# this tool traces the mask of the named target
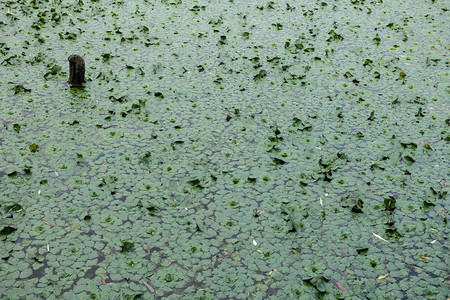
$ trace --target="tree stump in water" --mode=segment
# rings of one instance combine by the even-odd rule
[[[70,87],[82,87],[84,82],[85,82],[85,64],[84,59],[80,56],[75,54],[68,56],[69,66],[69,83]]]

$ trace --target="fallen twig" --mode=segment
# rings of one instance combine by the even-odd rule
[[[54,225],[44,220],[42,220],[44,223],[50,226],[54,226]]]
[[[372,232],[375,237],[377,237],[377,238],[382,240],[388,243],[390,243],[390,242],[378,235],[373,232]]]
[[[150,292],[154,293],[156,291],[151,287],[153,286],[151,286],[146,282],[143,280],[142,283],[148,288]]]

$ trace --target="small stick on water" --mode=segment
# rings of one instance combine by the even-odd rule
[[[154,293],[155,291],[148,283],[143,280],[142,279],[142,283],[148,288],[150,292]]]
[[[373,232],[372,232],[374,236],[381,240],[386,241],[384,242],[390,243],[390,242],[378,235]]]
[[[54,226],[54,225],[44,220],[42,220],[44,223],[50,226]]]
[[[101,278],[102,283],[106,285],[113,285],[113,283],[106,283],[105,279]]]

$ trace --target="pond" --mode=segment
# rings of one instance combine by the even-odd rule
[[[444,299],[449,296],[448,211],[450,118],[448,64],[448,7],[441,1],[342,0],[304,1],[80,0],[74,1],[4,0],[0,23],[0,126],[0,231],[1,243],[0,294],[2,299],[381,299]],[[69,68],[68,56],[74,53],[83,57],[86,64],[85,88],[68,88]]]

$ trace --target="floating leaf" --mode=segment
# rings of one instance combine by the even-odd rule
[[[193,179],[195,180],[190,180],[189,183],[193,186],[197,188],[203,189],[203,187],[200,183],[200,179]]]
[[[282,30],[283,26],[281,23],[273,23],[270,25],[274,26],[277,30]]]
[[[384,204],[385,210],[392,211],[394,211],[396,208],[396,199],[394,197],[390,196],[389,197],[384,199]]]
[[[381,41],[381,37],[380,39],[378,32],[373,40],[377,46],[378,45],[379,45]]]
[[[265,77],[266,77],[267,73],[265,70],[260,70],[258,74],[255,75],[253,79],[256,81],[257,81]]]
[[[151,154],[148,150],[141,158],[140,156],[139,162],[142,164],[148,164],[150,163],[151,155]]]
[[[412,142],[400,142],[401,146],[404,148],[410,148],[415,149],[417,148],[417,144]]]
[[[411,156],[407,155],[403,157],[405,161],[406,164],[410,165],[414,163],[415,161]]]
[[[15,93],[16,94],[31,92],[31,89],[28,89],[26,88],[22,85],[15,85],[12,89]]]
[[[105,53],[101,54],[102,59],[103,57],[103,62],[108,62],[113,56],[109,53]]]
[[[335,281],[336,285],[338,286],[341,291],[347,292],[348,290],[344,285],[337,281]]]
[[[13,129],[16,133],[20,133],[21,126],[20,125],[20,124],[15,123],[17,124],[13,124]]]
[[[328,37],[327,42],[336,41],[342,41],[344,39],[341,35],[337,33],[333,30],[332,30],[328,33],[329,35],[329,39]]]
[[[23,209],[23,208],[20,204],[16,203],[11,205],[5,206],[5,212],[13,211],[18,212],[22,211]]]
[[[122,241],[121,250],[120,252],[122,253],[126,253],[131,251],[134,247],[134,243],[133,243],[129,241]]]
[[[128,97],[126,96],[122,96],[118,98],[114,97],[116,96],[111,95],[109,98],[110,101],[114,103],[115,102],[124,103],[128,102]]]
[[[218,43],[222,45],[224,45],[228,44],[227,37],[225,35],[221,35],[223,36],[220,36],[220,39]]]
[[[13,55],[7,58],[2,61],[1,65],[15,65],[14,61],[16,61],[18,57],[17,55]]]
[[[34,153],[38,151],[39,150],[39,146],[34,143],[33,144],[29,146],[29,150]]]
[[[206,231],[206,229],[204,225],[200,222],[196,222],[196,232],[202,232]]]
[[[59,65],[55,65],[51,66],[49,71],[45,74],[44,75],[44,79],[47,80],[48,78],[48,76],[53,75],[57,75],[62,69],[63,68]]]
[[[359,248],[361,249],[356,249],[357,253],[360,255],[366,254],[368,252],[368,248]]]
[[[67,32],[63,33],[62,32],[58,33],[58,34],[61,40],[62,39],[73,40],[77,39],[77,34],[73,32]]]
[[[304,280],[302,281],[308,286],[313,286],[318,292],[322,293],[326,293],[327,289],[327,284],[329,280],[323,276],[317,276],[312,278]]]
[[[156,216],[156,215],[159,211],[160,210],[156,207],[154,206],[151,206],[147,207],[148,212],[150,216]]]
[[[278,158],[272,158],[274,164],[277,165],[283,165],[287,162],[283,160]]]
[[[5,226],[5,228],[4,226],[0,232],[0,236],[4,236],[9,235],[16,231],[18,229],[12,226]]]

